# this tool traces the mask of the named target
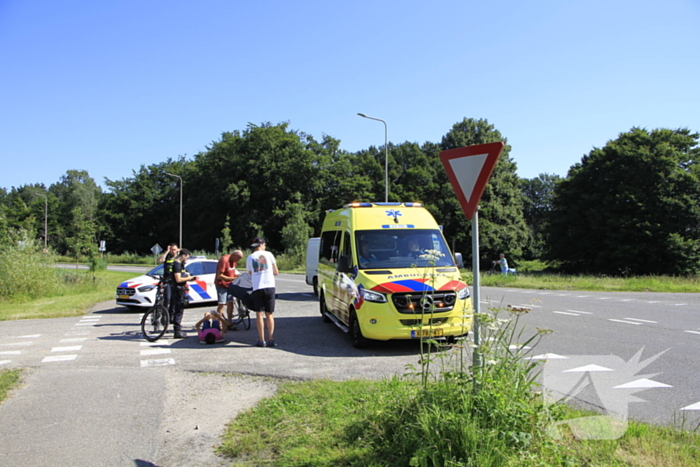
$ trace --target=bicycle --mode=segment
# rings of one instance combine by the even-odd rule
[[[169,312],[165,305],[165,298],[164,293],[165,285],[161,279],[157,285],[157,289],[155,303],[143,316],[141,322],[141,330],[144,338],[150,342],[155,342],[164,335],[167,330],[170,321]]]
[[[246,330],[249,330],[251,326],[250,312],[241,299],[235,298],[234,296],[233,300],[234,312],[232,316],[231,323],[232,326],[242,324]]]

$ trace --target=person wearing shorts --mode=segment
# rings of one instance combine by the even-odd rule
[[[256,237],[250,246],[256,250],[246,259],[246,268],[251,277],[252,283],[252,297],[253,309],[256,313],[256,323],[259,339],[256,345],[260,347],[275,347],[274,332],[275,328],[273,314],[275,310],[275,276],[279,274],[274,255],[266,250],[266,243],[264,238]],[[265,328],[267,328],[267,341],[265,337]]]
[[[217,313],[222,314],[225,305],[227,309],[227,319],[230,324],[233,314],[233,295],[231,289],[233,282],[239,274],[236,268],[237,262],[241,260],[243,256],[241,250],[236,250],[227,255],[223,255],[218,262],[215,279],[215,283],[218,299]],[[231,330],[235,330],[235,327],[231,326]]]

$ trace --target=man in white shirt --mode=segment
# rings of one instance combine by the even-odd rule
[[[250,246],[256,250],[246,259],[246,268],[252,279],[252,291],[253,309],[256,313],[256,323],[259,339],[256,345],[260,347],[275,347],[274,332],[274,319],[273,315],[275,307],[275,280],[274,276],[279,274],[274,255],[266,250],[266,240],[261,237],[256,237]],[[265,339],[265,327],[267,327],[268,339]],[[265,322],[263,324],[263,312]]]

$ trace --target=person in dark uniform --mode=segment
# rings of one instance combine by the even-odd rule
[[[187,335],[181,331],[181,321],[183,317],[187,290],[187,282],[194,281],[198,279],[197,275],[191,277],[186,274],[185,265],[191,254],[189,250],[181,249],[173,261],[172,274],[172,278],[174,293],[173,299],[174,303],[173,325],[174,333],[174,338],[178,339],[187,337]]]
[[[164,304],[169,313],[171,325],[173,323],[174,309],[174,301],[172,300],[174,291],[172,275],[172,268],[174,259],[178,255],[179,249],[176,243],[171,243],[168,247],[158,259],[158,263],[163,263],[164,267],[162,279],[164,284]]]

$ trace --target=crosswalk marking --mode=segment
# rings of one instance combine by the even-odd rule
[[[42,363],[54,362],[67,361],[71,361],[76,359],[77,355],[60,355],[56,356],[51,356],[45,357],[42,361]]]

